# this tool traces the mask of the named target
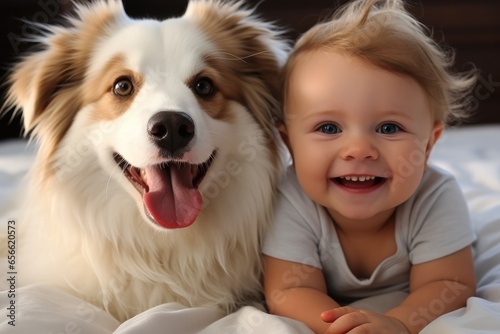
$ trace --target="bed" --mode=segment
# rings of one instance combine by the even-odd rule
[[[447,129],[435,148],[431,158],[431,162],[449,171],[456,176],[466,196],[478,238],[475,244],[475,270],[478,285],[477,296],[469,299],[466,307],[440,317],[424,329],[422,333],[500,333],[500,125],[482,125]],[[9,290],[0,292],[0,307],[2,311],[0,333],[84,333],[97,334],[170,333],[183,334],[200,333],[204,334],[239,333],[309,333],[301,323],[267,314],[249,305],[228,316],[223,316],[218,310],[207,308],[185,308],[178,304],[161,305],[145,312],[121,324],[104,312],[51,286],[35,285],[16,289],[15,306],[15,327],[9,324],[11,317]],[[8,202],[17,184],[31,164],[34,152],[34,147],[27,147],[24,141],[14,140],[0,143],[0,206],[1,228],[6,229],[8,219],[15,217],[15,212],[11,212]],[[430,310],[421,311],[432,312],[432,307],[438,308],[442,300],[436,295],[436,301],[430,304]],[[3,272],[6,276],[7,271],[2,263]]]

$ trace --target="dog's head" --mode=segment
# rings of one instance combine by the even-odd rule
[[[278,108],[279,72],[288,48],[273,25],[262,21],[240,3],[211,0],[191,0],[184,16],[163,21],[131,19],[126,15],[120,0],[101,0],[87,6],[80,5],[66,27],[48,27],[40,40],[44,50],[27,55],[13,70],[8,103],[23,111],[24,126],[40,143],[40,161],[45,161],[40,174],[45,179],[68,180],[96,166],[124,187],[136,200],[144,214],[158,226],[169,228],[185,227],[194,222],[203,205],[203,193],[207,191],[207,173],[242,169],[238,162],[254,159],[257,155],[276,164],[273,122],[273,110]],[[244,145],[253,142],[255,147],[250,149]]]

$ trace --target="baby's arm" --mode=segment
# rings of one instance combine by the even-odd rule
[[[448,256],[435,260],[415,265],[412,267],[410,275],[410,294],[399,306],[387,312],[385,315],[393,317],[401,321],[409,329],[410,333],[417,333],[433,320],[443,314],[453,311],[466,305],[466,300],[475,294],[475,280],[471,247],[470,246]]]
[[[340,306],[334,300],[327,295],[326,285],[322,271],[320,269],[310,266],[293,262],[286,261],[271,257],[265,255],[265,265],[264,286],[266,299],[270,313],[287,317],[298,320],[304,323],[316,333],[324,333],[329,326],[329,324],[323,321],[320,316],[323,311],[335,308]]]
[[[368,311],[349,307],[342,307],[323,312],[321,316],[324,321],[332,323],[326,333],[346,333],[355,328],[362,328],[368,332],[372,330],[377,330],[387,333],[404,333],[406,328],[409,333],[417,333],[433,320],[441,315],[465,306],[467,298],[475,294],[475,281],[471,248],[467,247],[448,256],[435,260],[413,266],[410,275],[410,294],[398,307],[394,308],[383,315]]]

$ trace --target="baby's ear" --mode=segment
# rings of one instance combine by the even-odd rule
[[[442,134],[444,130],[444,126],[443,122],[439,121],[436,121],[433,126],[430,137],[427,143],[425,155],[426,153],[426,164],[427,162],[429,157],[435,144],[438,140]]]
[[[276,120],[275,125],[279,132],[281,138],[287,147],[290,152],[291,152],[290,142],[289,141],[288,132],[285,124],[281,121],[277,121]]]

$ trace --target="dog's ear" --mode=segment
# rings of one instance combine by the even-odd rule
[[[74,55],[70,47],[72,38],[68,32],[59,32],[47,40],[46,49],[32,54],[26,57],[18,64],[14,68],[9,81],[10,85],[8,100],[15,108],[22,110],[24,127],[26,132],[32,130],[40,120],[42,115],[49,117],[55,110],[55,103],[60,104],[59,108],[65,115],[64,119],[72,119],[79,106],[78,97],[62,103],[60,96],[71,87],[81,80],[85,67],[78,68],[73,62]],[[71,105],[66,104],[71,101]]]
[[[256,15],[254,10],[246,8],[242,1],[202,0],[191,0],[188,6],[185,17],[196,19],[209,39],[214,43],[216,48],[213,54],[206,55],[205,60],[209,62],[216,63],[215,67],[224,71],[224,76],[238,86],[240,102],[246,106],[268,135],[275,136],[274,120],[278,114],[276,109],[281,108],[280,100],[281,94],[280,80],[281,70],[290,49],[290,44],[283,36],[284,31],[273,24],[265,21]]]
[[[50,129],[55,140],[60,139],[68,129],[77,112],[82,106],[82,98],[78,88],[84,79],[92,49],[102,31],[117,17],[118,13],[125,15],[120,1],[111,0],[98,2],[89,6],[77,6],[75,16],[68,18],[65,26],[37,26],[36,28],[43,31],[41,35],[34,38],[39,47],[39,51],[35,51],[25,57],[13,68],[8,82],[9,86],[6,105],[22,113],[25,133],[33,131],[34,135],[45,134],[44,129]]]

